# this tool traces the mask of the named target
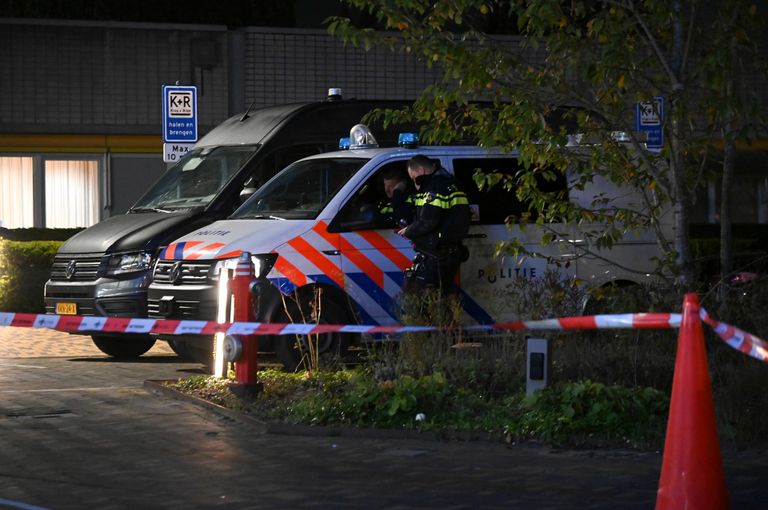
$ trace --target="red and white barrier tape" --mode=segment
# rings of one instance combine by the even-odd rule
[[[315,334],[332,332],[351,333],[394,333],[428,331],[438,329],[430,326],[382,326],[360,325],[276,323],[244,322],[220,323],[209,321],[101,317],[91,316],[69,316],[42,314],[0,313],[0,326],[47,328],[70,332],[88,332],[93,331],[115,333],[121,333],[179,335],[210,335],[219,332],[237,335],[270,335]]]
[[[340,333],[396,334],[439,330],[437,326],[385,326],[341,324],[304,324],[247,322],[220,323],[205,321],[134,318],[114,318],[87,316],[68,316],[41,314],[10,313],[0,312],[0,326],[46,328],[69,332],[98,332],[173,335],[212,335],[218,332],[236,335],[276,335]],[[532,321],[524,321],[467,326],[465,330],[584,330],[607,329],[674,329],[680,327],[682,315],[672,313],[637,313],[570,317]],[[748,355],[768,363],[768,342],[732,326],[711,319],[705,310],[700,308],[700,319],[707,324],[730,346]]]
[[[0,326],[47,328],[70,332],[83,332],[90,331],[147,334],[188,335],[209,335],[218,332],[239,335],[270,335],[315,334],[332,332],[349,333],[388,333],[395,334],[413,332],[433,331],[440,328],[433,326],[384,326],[364,325],[271,323],[249,322],[220,323],[205,321],[107,317],[12,313],[0,313]],[[470,326],[465,329],[473,330],[564,330],[587,329],[670,329],[679,327],[681,319],[680,314],[656,313],[583,316],[533,321],[526,321]]]
[[[638,313],[636,314],[623,314],[580,316],[532,321],[524,321],[492,324],[488,325],[470,326],[464,329],[522,330],[583,330],[606,329],[672,329],[680,327],[681,319],[681,314],[659,313]]]
[[[717,321],[712,319],[704,308],[700,308],[699,312],[700,318],[703,322],[709,325],[720,338],[733,348],[741,352],[764,362],[768,362],[768,342],[740,329],[728,324]]]

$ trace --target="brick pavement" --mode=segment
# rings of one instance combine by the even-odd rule
[[[79,356],[105,356],[93,343],[90,336],[78,335],[42,328],[28,328],[6,327],[0,326],[0,358],[68,357]],[[153,355],[174,354],[167,343],[159,340],[146,355]]]

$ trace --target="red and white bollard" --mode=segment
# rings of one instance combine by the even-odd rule
[[[258,391],[260,387],[257,376],[258,364],[257,360],[258,352],[258,339],[256,335],[227,335],[217,347],[217,357],[223,356],[228,361],[233,361],[235,365],[235,378],[234,389],[249,391]],[[243,252],[239,257],[233,278],[228,283],[231,302],[230,322],[252,322],[254,318],[251,303],[251,286],[255,280],[254,267],[249,252]],[[217,365],[221,364],[217,358]]]

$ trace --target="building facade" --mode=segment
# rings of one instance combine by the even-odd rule
[[[107,217],[125,212],[168,166],[162,160],[162,114],[161,91],[163,85],[195,85],[198,89],[198,132],[201,136],[228,117],[253,107],[323,99],[329,87],[341,87],[345,98],[412,100],[439,78],[439,73],[413,58],[381,48],[366,51],[342,43],[322,30],[255,27],[230,29],[222,25],[197,25],[0,18],[0,192],[0,227],[87,227]],[[734,223],[768,224],[768,143],[763,139],[738,157],[733,216]],[[693,222],[713,225],[718,223],[719,184],[715,174],[708,186],[702,187]],[[756,75],[750,82],[758,90],[766,85]],[[511,45],[519,41],[516,37],[508,37]]]
[[[345,97],[368,99],[414,99],[438,75],[413,59],[384,50],[365,51],[344,45],[321,30],[257,28],[230,30],[223,26],[72,21],[0,18],[0,69],[4,70],[0,85],[0,226],[8,228],[39,227],[84,227],[127,210],[167,167],[162,160],[162,117],[161,90],[163,85],[195,85],[198,90],[198,129],[200,136],[228,117],[249,107],[324,99],[329,87],[340,87]]]

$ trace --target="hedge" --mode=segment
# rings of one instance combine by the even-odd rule
[[[45,313],[44,298],[44,284],[48,279],[55,254],[64,241],[31,241],[25,242],[0,239],[0,312]]]
[[[0,240],[5,239],[15,241],[41,241],[45,240],[52,241],[64,241],[84,229],[82,228],[29,228],[9,229],[0,227]]]

